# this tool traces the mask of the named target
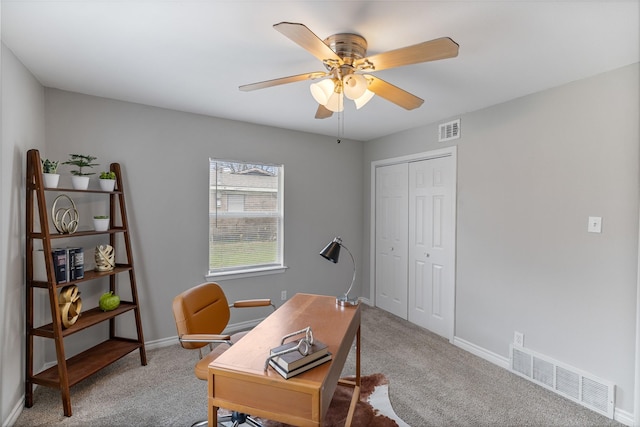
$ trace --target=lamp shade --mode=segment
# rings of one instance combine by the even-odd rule
[[[339,259],[340,249],[341,245],[340,244],[339,238],[334,238],[334,240],[327,245],[320,253],[321,256],[330,261],[334,263],[337,263]]]
[[[367,80],[363,75],[357,74],[350,74],[345,76],[343,80],[344,91],[344,95],[348,98],[352,100],[359,99],[367,90],[368,84]]]
[[[327,102],[324,106],[329,110],[333,112],[342,112],[344,109],[343,95],[342,92],[334,92],[329,98]]]
[[[356,104],[356,109],[360,109],[361,108],[372,99],[375,94],[374,92],[370,91],[367,89],[362,96],[354,100],[355,106]]]
[[[314,83],[310,85],[310,90],[314,98],[319,104],[323,105],[327,104],[330,97],[334,92],[335,85],[332,79],[325,79],[318,82]]]

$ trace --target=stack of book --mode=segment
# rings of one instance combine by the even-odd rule
[[[53,262],[57,283],[64,283],[84,278],[84,253],[83,248],[77,247],[69,247],[67,248],[53,248]]]
[[[282,376],[287,379],[306,371],[331,360],[332,356],[328,349],[327,345],[317,340],[311,346],[307,355],[303,355],[299,350],[294,350],[272,358],[269,361],[269,365]],[[295,348],[299,341],[293,341],[271,349],[271,355]]]

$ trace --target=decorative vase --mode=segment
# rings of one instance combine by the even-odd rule
[[[98,231],[107,231],[109,228],[109,219],[108,217],[106,218],[93,218],[94,226],[95,230]]]
[[[70,178],[72,178],[72,185],[74,189],[79,190],[85,190],[88,188],[89,180],[89,176],[82,176],[74,175]]]
[[[43,173],[44,186],[47,188],[57,188],[59,180],[60,175],[59,174],[47,173]]]
[[[102,191],[107,191],[111,192],[114,191],[115,185],[115,180],[111,179],[99,179],[100,187]]]

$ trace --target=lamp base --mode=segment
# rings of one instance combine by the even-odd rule
[[[337,304],[341,306],[356,306],[359,304],[359,300],[356,298],[350,298],[346,295],[341,295],[343,296],[338,296],[336,299],[336,304]]]

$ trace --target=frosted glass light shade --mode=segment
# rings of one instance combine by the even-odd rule
[[[324,106],[329,110],[333,112],[343,112],[344,108],[343,96],[341,92],[334,92],[329,98],[327,102]]]
[[[374,92],[370,91],[367,89],[362,96],[354,100],[357,109],[359,109],[362,107],[372,99],[375,94]]]
[[[367,90],[368,83],[366,79],[363,75],[357,74],[350,74],[345,76],[343,80],[344,90],[344,95],[348,98],[354,100],[360,98]]]
[[[318,103],[322,105],[326,105],[329,99],[334,92],[335,85],[332,79],[325,79],[318,82],[310,85],[310,90],[313,97]]]

